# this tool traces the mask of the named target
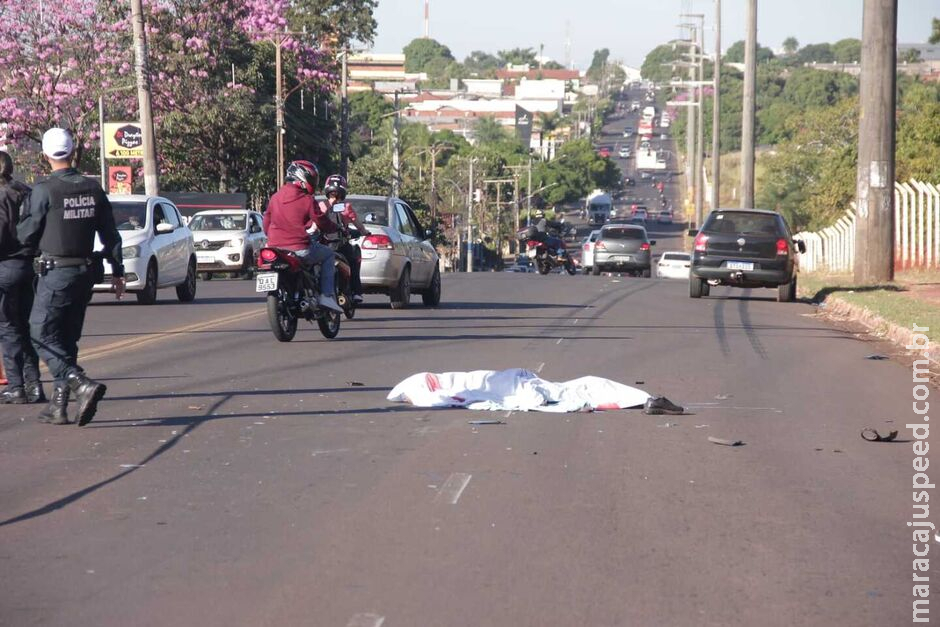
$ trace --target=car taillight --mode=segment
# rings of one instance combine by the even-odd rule
[[[589,251],[590,249],[590,244],[584,244],[583,249],[585,251]]]
[[[603,241],[597,241],[595,244],[595,250],[606,250],[606,247]]]
[[[384,234],[373,234],[364,238],[360,245],[364,249],[375,250],[373,249],[392,250],[393,246],[390,238]]]
[[[776,241],[776,247],[777,255],[788,255],[789,251],[788,245],[786,240],[781,238]]]
[[[650,249],[650,244],[645,242],[641,244],[640,249],[642,251],[649,251]]]
[[[706,245],[708,240],[708,236],[700,232],[696,237],[694,243],[694,250],[697,252],[706,252]]]

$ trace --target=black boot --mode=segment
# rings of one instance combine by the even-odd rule
[[[24,387],[27,400],[28,403],[41,403],[47,401],[41,382],[37,380],[32,382],[27,382]]]
[[[38,417],[38,421],[50,424],[59,425],[69,424],[67,409],[69,394],[69,388],[63,383],[57,382],[54,386],[52,393],[52,397],[48,404],[40,413]]]
[[[16,387],[9,387],[0,393],[0,404],[23,404],[27,403],[27,396],[25,390],[21,385]]]
[[[78,426],[83,426],[89,423],[95,415],[98,403],[106,392],[106,386],[89,378],[79,371],[74,371],[67,375],[67,382],[77,406],[75,421]]]

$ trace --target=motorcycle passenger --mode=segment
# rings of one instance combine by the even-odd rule
[[[326,179],[323,189],[326,201],[320,205],[316,211],[316,223],[319,230],[325,234],[336,232],[339,228],[333,217],[333,209],[336,204],[345,202],[347,194],[347,181],[342,175],[334,174]],[[341,253],[349,262],[351,273],[351,288],[354,300],[357,304],[363,301],[361,279],[361,250],[347,241],[337,248],[337,252]],[[339,215],[345,227],[352,223],[363,237],[371,234],[359,219],[351,204],[346,202],[344,211]]]
[[[286,182],[272,196],[263,217],[263,229],[268,238],[267,246],[290,250],[304,259],[305,265],[311,268],[318,263],[321,268],[318,302],[320,306],[338,313],[343,311],[334,298],[335,278],[335,255],[332,249],[319,243],[307,233],[316,220],[316,203],[314,194],[319,181],[319,174],[315,165],[309,161],[297,160],[290,163],[286,170]]]
[[[542,210],[537,210],[534,215],[536,221],[534,227],[530,227],[530,239],[543,243],[552,250],[563,249],[564,245],[561,239],[551,236],[549,232],[551,230],[560,233],[564,230],[564,223],[548,219]]]

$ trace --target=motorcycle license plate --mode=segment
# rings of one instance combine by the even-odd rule
[[[527,256],[531,258],[533,258],[537,257],[537,249],[534,248],[527,251]]]
[[[278,279],[278,273],[262,273],[257,275],[256,280],[256,292],[269,292],[277,289]]]

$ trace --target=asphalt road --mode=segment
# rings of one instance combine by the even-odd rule
[[[685,282],[631,278],[481,273],[444,276],[442,307],[393,311],[377,296],[330,342],[308,325],[288,345],[274,341],[250,282],[200,281],[196,303],[178,304],[169,290],[151,307],[95,296],[82,343],[83,364],[110,387],[94,422],[82,429],[37,424],[32,406],[3,406],[0,431],[0,625],[314,625],[335,626],[624,625],[631,626],[900,625],[911,617],[910,444],[869,444],[858,437],[863,426],[903,425],[911,406],[910,369],[899,360],[869,361],[864,356],[887,350],[822,322],[808,304],[776,304],[773,291],[713,289],[713,298],[690,300]],[[555,381],[593,373],[637,386],[689,406],[690,416],[645,416],[638,410],[564,415],[529,413],[483,415],[465,410],[418,410],[384,400],[390,387],[413,372],[528,367]],[[741,439],[746,445],[733,448],[709,443],[707,436]],[[506,425],[472,427],[468,419],[502,417]]]

